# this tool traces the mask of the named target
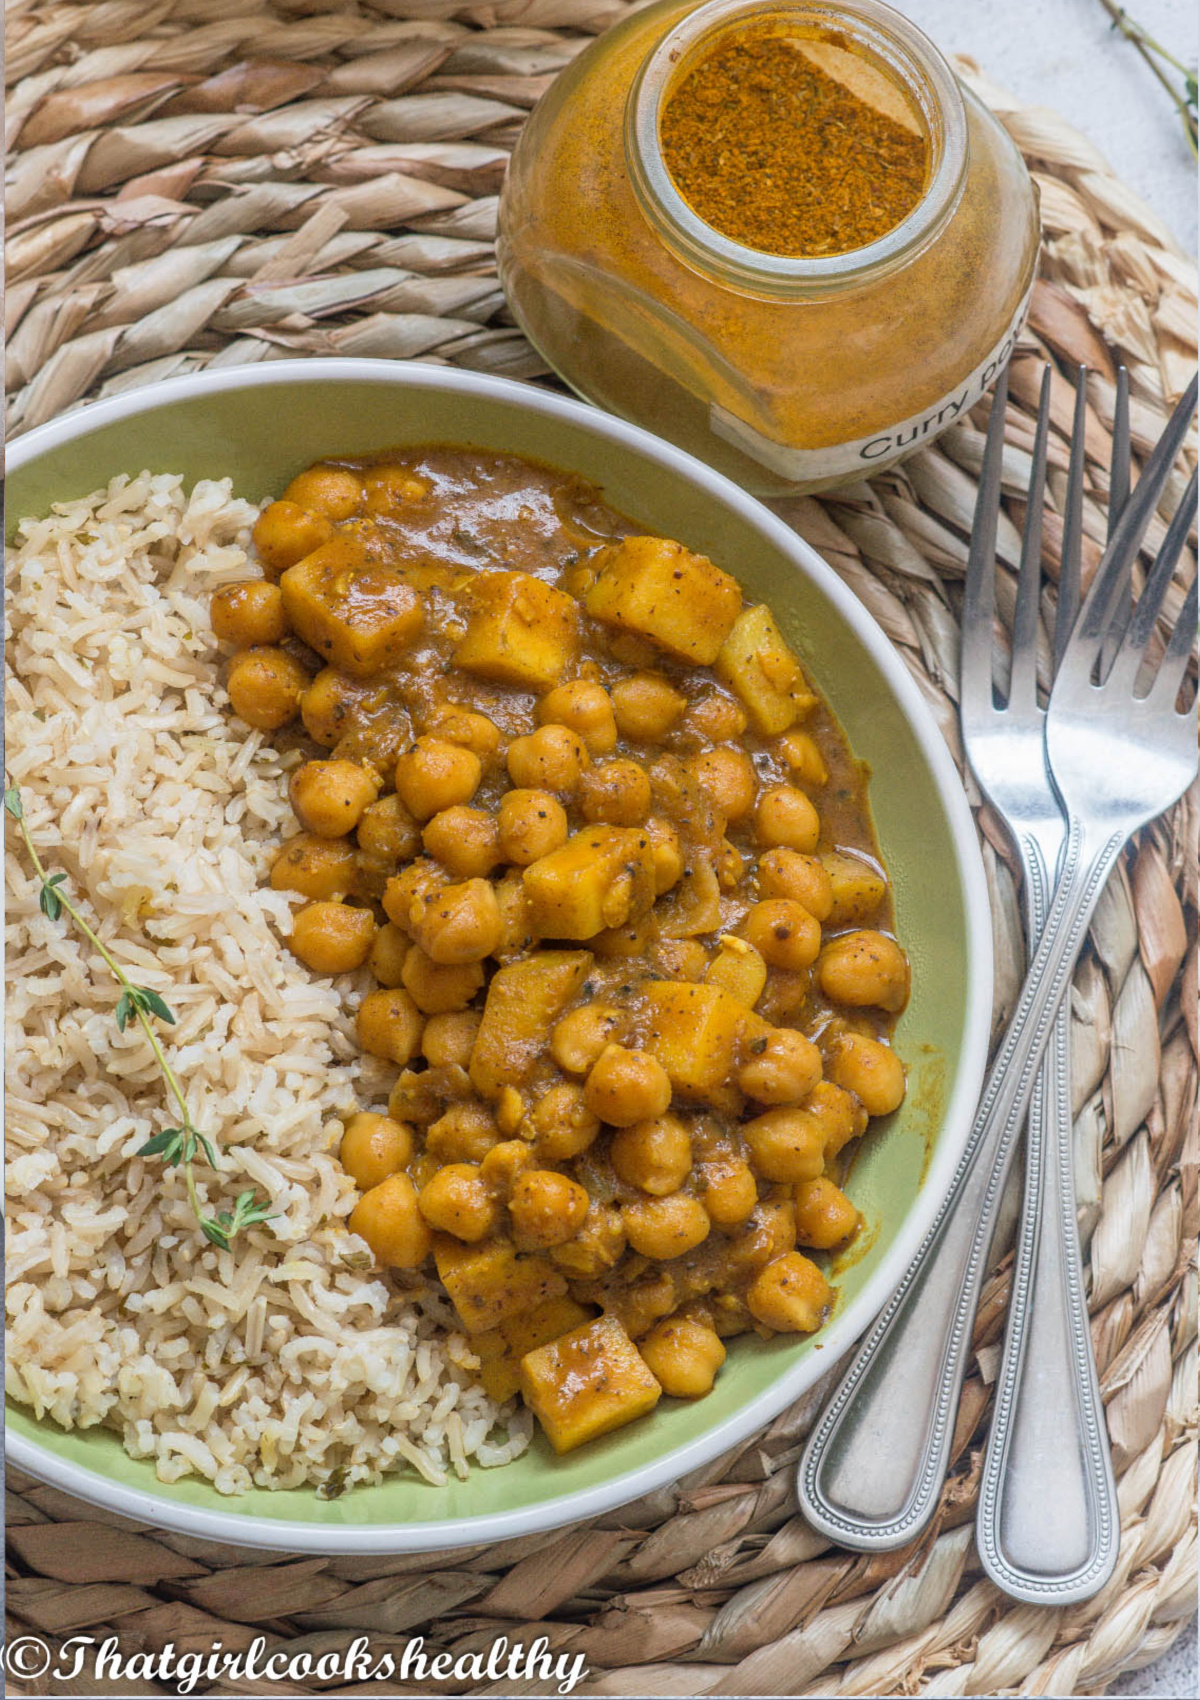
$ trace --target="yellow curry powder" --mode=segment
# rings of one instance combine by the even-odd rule
[[[901,222],[921,198],[926,184],[928,151],[924,137],[862,99],[806,56],[801,42],[780,34],[728,37],[682,80],[666,104],[661,123],[662,156],[679,191],[702,220],[733,241],[760,251],[798,257],[845,253],[879,239]]]

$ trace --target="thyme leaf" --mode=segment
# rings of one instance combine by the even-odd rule
[[[194,1126],[183,1090],[152,1023],[152,1018],[175,1026],[176,1016],[162,996],[151,988],[133,983],[63,888],[69,876],[63,871],[47,874],[29,832],[18,785],[8,785],[3,794],[4,809],[17,823],[39,886],[39,909],[50,921],[58,921],[64,912],[97,951],[122,989],[113,1013],[119,1031],[124,1032],[131,1021],[140,1025],[158,1063],[183,1124],[165,1129],[151,1137],[135,1154],[142,1158],[160,1158],[165,1168],[182,1166],[191,1209],[206,1240],[222,1249],[229,1249],[237,1234],[253,1224],[273,1219],[276,1214],[249,1189],[238,1196],[233,1211],[205,1217],[196,1188],[193,1164],[200,1157],[215,1172],[220,1166],[211,1139]]]

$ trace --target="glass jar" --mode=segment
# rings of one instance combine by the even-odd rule
[[[502,281],[520,325],[550,366],[582,396],[673,441],[763,496],[827,488],[887,467],[958,419],[990,385],[1012,346],[1028,304],[1039,241],[1037,194],[1010,138],[919,30],[880,0],[707,0],[703,5],[662,0],[630,16],[591,45],[559,76],[526,125],[513,158],[501,203],[499,253]],[[662,159],[660,113],[687,73],[734,32],[784,32],[855,56],[903,102],[925,137],[928,163],[923,194],[911,212],[881,238],[844,253],[804,259],[762,252],[735,242],[703,221],[678,191]]]

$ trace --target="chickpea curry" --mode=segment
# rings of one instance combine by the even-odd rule
[[[397,1069],[387,1108],[363,1107],[340,1128],[340,1160],[360,1194],[348,1222],[385,1270],[437,1272],[497,1400],[521,1393],[561,1453],[649,1412],[662,1394],[693,1399],[710,1390],[733,1334],[816,1331],[834,1303],[826,1255],[852,1240],[859,1216],[842,1188],[851,1142],[902,1102],[906,1076],[888,1036],[910,988],[857,764],[766,605],[747,605],[734,577],[676,541],[640,534],[579,479],[515,457],[438,447],[314,465],[263,511],[253,534],[264,577],[226,586],[212,598],[213,630],[234,647],[227,684],[235,713],[299,751],[289,790],[301,830],[277,852],[270,882],[305,899],[293,921],[292,950],[313,971],[334,975],[367,967],[376,986],[356,997],[359,1044]]]

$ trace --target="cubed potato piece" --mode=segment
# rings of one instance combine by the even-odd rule
[[[660,1399],[662,1388],[620,1323],[613,1316],[603,1316],[523,1356],[520,1368],[521,1391],[557,1453],[562,1454],[649,1413]]]
[[[820,855],[820,860],[830,878],[833,896],[833,905],[826,919],[831,926],[858,925],[874,917],[886,895],[887,887],[885,878],[869,863],[857,856],[835,852]]]
[[[643,989],[649,1028],[642,1047],[658,1059],[669,1076],[674,1093],[683,1099],[705,1102],[720,1108],[734,1108],[740,1099],[733,1082],[735,1050],[747,1010],[719,984],[661,981],[648,983]]]
[[[625,539],[600,551],[594,559],[598,574],[583,600],[588,613],[595,619],[644,635],[681,660],[707,665],[714,662],[738,616],[743,597],[736,581],[705,557],[692,552],[677,542],[660,538],[640,536]]]
[[[466,632],[455,651],[456,664],[485,679],[537,692],[545,692],[568,676],[579,650],[579,608],[573,597],[525,572],[496,572],[479,575],[472,585],[473,609]]]
[[[497,1239],[468,1244],[442,1232],[434,1235],[434,1254],[438,1274],[468,1334],[487,1332],[567,1291],[565,1278],[542,1256],[519,1254],[509,1241]]]
[[[285,612],[295,632],[330,665],[356,676],[368,676],[396,659],[409,648],[423,625],[424,610],[420,597],[399,572],[370,560],[359,542],[352,536],[335,536],[285,572],[280,581]]]
[[[554,1023],[578,991],[592,963],[592,954],[586,951],[540,951],[499,968],[490,981],[483,1016],[471,1051],[470,1076],[475,1089],[484,1098],[495,1100],[505,1086],[520,1086],[548,1042]]]
[[[565,845],[529,865],[523,874],[530,926],[539,937],[586,940],[609,928],[618,927],[652,907],[655,893],[655,875],[652,843],[644,830],[597,824],[574,834]]]
[[[755,729],[768,737],[784,731],[816,704],[816,698],[809,688],[801,664],[785,642],[767,605],[757,605],[739,614],[716,659],[715,669],[719,677],[738,695]]]
[[[511,1318],[497,1328],[473,1337],[471,1343],[481,1360],[480,1378],[489,1396],[498,1400],[510,1399],[520,1388],[519,1360],[528,1353],[587,1323],[593,1312],[567,1295],[548,1299],[527,1313]]]

